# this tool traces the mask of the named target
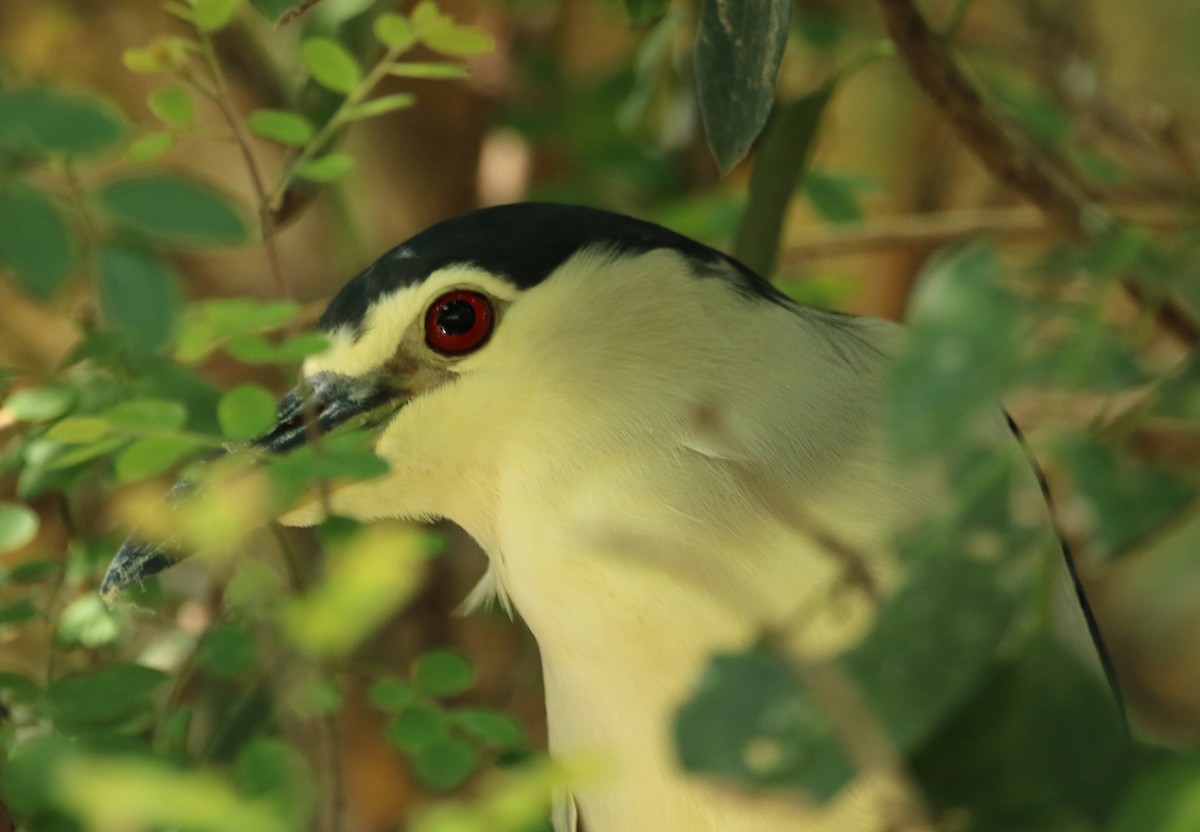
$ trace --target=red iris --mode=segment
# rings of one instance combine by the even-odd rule
[[[425,335],[427,343],[431,348],[445,355],[460,355],[473,351],[486,342],[493,328],[494,316],[490,300],[484,295],[475,291],[457,290],[440,296],[428,308],[425,320]]]

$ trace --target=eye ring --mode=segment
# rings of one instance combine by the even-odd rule
[[[494,326],[495,316],[490,299],[484,294],[468,290],[455,290],[439,296],[428,308],[425,318],[425,339],[429,347],[443,355],[452,356],[463,355],[481,347],[488,339]]]

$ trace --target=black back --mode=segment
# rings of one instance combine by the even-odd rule
[[[358,329],[369,307],[380,297],[423,280],[432,272],[453,264],[472,265],[503,277],[523,290],[536,286],[573,255],[586,247],[605,247],[617,254],[637,254],[660,248],[676,249],[694,263],[700,274],[731,278],[738,293],[779,303],[786,300],[771,284],[742,264],[724,254],[656,224],[615,213],[576,205],[541,203],[520,203],[477,210],[436,224],[386,253],[352,280],[333,298],[318,323],[325,331],[343,327]]]

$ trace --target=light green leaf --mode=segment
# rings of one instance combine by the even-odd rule
[[[66,414],[74,405],[77,399],[74,389],[65,385],[50,385],[42,387],[20,390],[9,395],[3,402],[4,408],[19,421],[30,422],[40,422],[52,420]]]
[[[147,103],[152,113],[166,124],[177,127],[186,127],[192,124],[195,118],[195,109],[192,97],[186,89],[177,85],[170,85],[156,90],[150,93],[147,98]]]
[[[464,64],[440,62],[395,62],[388,67],[388,73],[400,77],[438,79],[459,79],[469,77],[470,69]]]
[[[392,13],[385,13],[377,17],[373,26],[375,36],[385,47],[394,52],[399,52],[408,49],[415,44],[416,38],[408,21],[400,15]]]
[[[328,338],[320,333],[311,332],[298,334],[278,344],[272,343],[261,336],[253,334],[244,334],[235,336],[228,341],[226,347],[230,354],[242,361],[254,364],[298,362],[309,356],[324,351],[328,346]]]
[[[273,330],[295,319],[299,310],[296,304],[289,301],[254,301],[242,298],[229,298],[190,304],[186,311],[187,317],[177,342],[177,356],[182,361],[192,362],[201,360],[227,339],[240,334]]]
[[[314,80],[321,85],[334,92],[346,94],[354,90],[361,79],[361,70],[355,58],[339,43],[329,38],[317,37],[304,40],[300,48],[301,59]]]
[[[269,392],[254,384],[244,384],[227,392],[222,396],[218,406],[218,417],[222,430],[226,436],[239,439],[250,439],[263,433],[274,424],[276,411],[276,399]]]
[[[72,230],[64,214],[53,199],[41,189],[12,180],[0,190],[0,266],[7,266],[30,295],[42,300],[51,298],[70,274],[74,263],[75,242]]]
[[[36,536],[40,523],[38,515],[31,509],[22,503],[6,502],[0,502],[0,552],[8,551],[22,546],[29,542]]]
[[[124,244],[108,244],[99,253],[99,283],[101,306],[106,319],[113,328],[125,334],[136,352],[143,354],[151,353],[166,343],[174,327],[180,296],[174,273],[160,259],[145,250]]]
[[[241,244],[249,239],[249,229],[239,210],[231,199],[205,183],[179,174],[145,173],[123,177],[105,186],[98,192],[101,203],[115,218],[140,231],[178,244],[195,245]]]
[[[144,164],[160,158],[174,146],[175,140],[173,135],[164,131],[160,131],[143,135],[132,141],[126,150],[125,156],[128,161],[134,164]]]
[[[181,428],[187,420],[187,408],[180,402],[168,399],[144,398],[119,403],[97,416],[116,428],[137,432],[141,431],[174,430]]]
[[[192,0],[194,7],[194,18],[196,26],[203,31],[211,33],[221,30],[230,22],[238,4],[238,0]]]
[[[122,620],[97,594],[89,593],[78,598],[66,607],[59,616],[57,634],[58,641],[68,645],[77,645],[90,648],[98,647],[115,642],[122,632]]]
[[[398,93],[379,97],[349,108],[345,112],[346,117],[353,120],[362,120],[397,110],[404,109],[412,106],[416,100],[414,94]]]
[[[263,109],[256,111],[249,116],[248,125],[257,135],[288,146],[302,146],[313,138],[315,131],[311,123],[301,115],[287,111]]]
[[[419,29],[420,40],[432,50],[451,57],[462,57],[486,54],[495,50],[495,40],[490,34],[470,27],[456,24],[448,18],[442,16],[435,24]]]
[[[153,436],[140,438],[132,443],[117,456],[114,465],[118,481],[125,484],[161,474],[169,469],[184,456],[196,449],[196,444],[187,438],[167,436]]]
[[[85,416],[65,418],[56,424],[46,433],[46,437],[52,441],[67,444],[90,444],[109,434],[112,426],[106,421],[97,417]]]
[[[300,165],[297,169],[297,174],[308,180],[322,183],[333,182],[343,177],[355,168],[355,159],[348,154],[335,152]]]
[[[725,0],[703,0],[695,56],[697,87],[700,109],[709,145],[721,170],[728,171],[748,153],[752,144],[763,128],[775,98],[776,80],[787,40],[792,3],[788,0],[770,0],[760,3],[736,3]]]

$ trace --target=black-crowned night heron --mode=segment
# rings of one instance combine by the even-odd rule
[[[608,754],[615,776],[575,796],[587,832],[877,830],[883,826],[870,783],[861,784],[821,811],[742,797],[679,771],[669,728],[713,651],[741,648],[807,604],[818,610],[795,637],[800,648],[827,654],[849,643],[870,621],[869,603],[819,604],[838,580],[843,566],[796,517],[865,554],[885,587],[898,582],[888,543],[898,531],[931,514],[939,498],[934,487],[894,461],[881,424],[881,383],[903,330],[892,323],[801,307],[737,261],[662,227],[611,213],[566,205],[523,204],[481,210],[434,226],[387,253],[342,289],[319,320],[332,348],[305,363],[303,385],[283,402],[278,426],[258,444],[283,452],[311,436],[305,413],[327,431],[357,415],[391,408],[378,428],[376,452],[391,465],[386,477],[337,487],[327,497],[333,511],[356,518],[449,518],[471,533],[490,558],[488,572],[470,600],[496,596],[519,611],[536,637],[543,660],[551,751],[562,756]],[[1085,652],[1093,651],[1088,615],[1064,562],[1054,592],[1058,631]],[[107,588],[135,580],[166,563],[147,549],[131,546],[117,556]],[[314,501],[284,518],[299,525],[320,522],[322,506]],[[556,820],[561,831],[576,825],[573,807]]]

